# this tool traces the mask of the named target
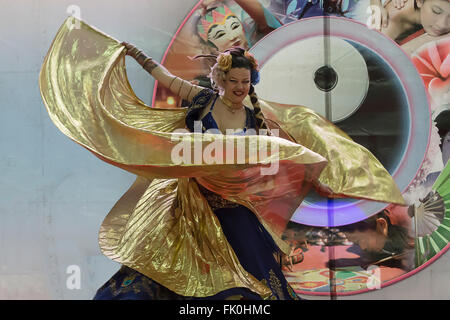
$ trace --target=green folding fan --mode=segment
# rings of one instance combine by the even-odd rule
[[[434,184],[430,193],[422,200],[420,205],[415,209],[415,220],[416,236],[415,240],[416,256],[416,267],[417,267],[428,261],[448,245],[450,241],[450,163],[449,161],[439,176]]]

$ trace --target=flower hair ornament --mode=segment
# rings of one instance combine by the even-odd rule
[[[260,81],[260,77],[258,67],[258,63],[253,54],[249,52],[246,50],[244,53],[244,57],[248,59],[252,67],[251,70],[251,83],[252,85],[256,85]],[[228,51],[227,51],[223,53],[220,53],[217,57],[216,61],[218,65],[218,66],[222,71],[227,72],[231,69],[232,65],[232,54]]]
[[[212,54],[205,54],[197,55],[190,59],[206,58],[215,59],[218,70],[219,68],[222,72],[226,73],[231,70],[233,62],[233,57],[231,51],[226,51],[222,53],[218,53],[218,55]],[[251,79],[250,81],[252,85],[256,85],[260,81],[260,77],[258,67],[258,63],[253,54],[245,50],[241,49],[244,57],[249,60],[251,67],[250,71],[251,73]]]
[[[220,53],[217,57],[216,61],[219,67],[222,71],[227,72],[231,69],[232,65],[232,56],[230,52],[226,52],[224,53]]]

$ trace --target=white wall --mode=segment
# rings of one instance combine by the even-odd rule
[[[67,10],[71,5],[80,7],[81,19],[118,39],[134,43],[159,61],[179,24],[195,4],[196,0],[89,0],[76,1],[56,0],[0,0],[0,98],[0,173],[0,299],[91,299],[97,289],[120,267],[102,255],[98,247],[97,237],[100,224],[110,209],[134,180],[134,176],[104,163],[64,136],[52,123],[41,100],[38,85],[38,74],[45,55],[57,31],[67,16]],[[450,254],[446,254],[438,261],[417,275],[380,291],[346,298],[373,299],[429,298],[436,299],[450,299]],[[127,60],[130,81],[137,95],[149,104],[153,87],[153,80],[133,61]],[[67,278],[66,269],[72,265],[79,266],[81,271],[81,289],[69,290],[66,285]]]
[[[91,299],[97,290],[118,268],[118,264],[109,260],[100,253],[97,240],[98,230],[103,219],[114,204],[134,180],[134,176],[101,161],[63,135],[52,123],[43,104],[38,87],[38,74],[44,58],[58,29],[68,15],[66,11],[71,6],[78,6],[83,20],[116,38],[134,43],[159,61],[179,24],[195,5],[195,1],[157,0],[142,1],[98,0],[93,1],[35,0],[0,0],[0,102],[1,113],[0,121],[0,299]],[[136,62],[127,59],[131,84],[138,96],[149,105],[153,88],[153,80]],[[66,286],[66,268],[71,265],[78,265],[81,271],[81,290],[69,290]]]

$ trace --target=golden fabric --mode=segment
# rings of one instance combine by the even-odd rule
[[[140,272],[179,294],[187,296],[208,296],[232,287],[246,287],[264,297],[270,296],[270,290],[243,269],[222,231],[217,218],[200,192],[197,183],[229,200],[246,206],[253,211],[283,252],[290,252],[290,247],[280,238],[285,226],[309,190],[312,181],[318,178],[328,183],[338,195],[395,203],[404,203],[401,195],[391,177],[368,151],[353,142],[343,133],[304,107],[286,106],[262,101],[263,111],[269,118],[278,123],[297,141],[306,144],[310,149],[286,139],[267,136],[248,136],[178,133],[173,130],[184,128],[185,109],[160,109],[148,107],[133,93],[126,76],[124,47],[117,41],[80,21],[68,18],[59,30],[45,59],[39,77],[41,95],[53,122],[66,135],[104,161],[138,175],[136,181],[117,203],[104,220],[99,233],[99,242],[102,252],[110,258]],[[239,163],[212,163],[206,158],[195,159],[195,155],[213,155],[223,155],[218,145],[226,146],[226,151],[238,155],[240,143],[244,143],[245,157]],[[174,162],[172,151],[180,147],[181,142],[191,156],[185,163]],[[278,169],[275,174],[260,174],[275,164]],[[364,169],[353,159],[368,159]],[[253,158],[268,145],[267,155]],[[330,163],[325,171],[326,161],[327,156]],[[387,185],[379,189],[379,182]]]
[[[348,135],[326,119],[306,107],[287,105],[265,101],[261,101],[261,108],[266,118],[274,121],[296,141],[309,149],[322,155],[328,160],[328,164],[318,179],[329,186],[336,193],[336,197],[347,197],[394,203],[405,205],[404,199],[387,171],[371,152],[352,141]]]

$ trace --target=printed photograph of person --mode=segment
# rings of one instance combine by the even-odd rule
[[[334,291],[338,294],[350,294],[372,289],[375,281],[378,288],[385,283],[403,275],[415,268],[414,259],[414,233],[410,207],[405,206],[389,205],[386,209],[367,219],[350,225],[328,228],[320,228],[302,225],[291,222],[285,233],[285,239],[295,245],[291,255],[283,260],[283,271],[286,277],[296,292],[304,294],[329,294]],[[330,280],[334,276],[335,287],[330,287]],[[335,273],[330,275],[330,269]]]
[[[366,24],[370,27],[380,31],[400,44],[404,44],[416,38],[420,38],[416,42],[425,41],[441,38],[446,36],[450,30],[450,2],[446,0],[360,0],[354,7],[349,17],[358,21]]]
[[[412,220],[407,206],[391,205],[377,214],[361,222],[345,226],[339,227],[340,231],[344,233],[349,241],[356,245],[363,251],[362,256],[366,264],[377,265],[381,265],[393,268],[398,268],[406,272],[414,269],[414,241]]]
[[[237,46],[248,49],[261,38],[282,25],[259,0],[205,0],[200,2],[196,9],[181,28],[178,34],[167,52],[163,65],[173,71],[176,75],[185,79],[189,79],[195,84],[205,87],[211,87],[210,81],[207,76],[216,60],[212,59],[193,59],[198,55],[216,54],[233,46]],[[155,100],[153,106],[158,107],[174,107],[182,105],[182,101],[173,96],[163,86],[158,86],[154,92]]]

